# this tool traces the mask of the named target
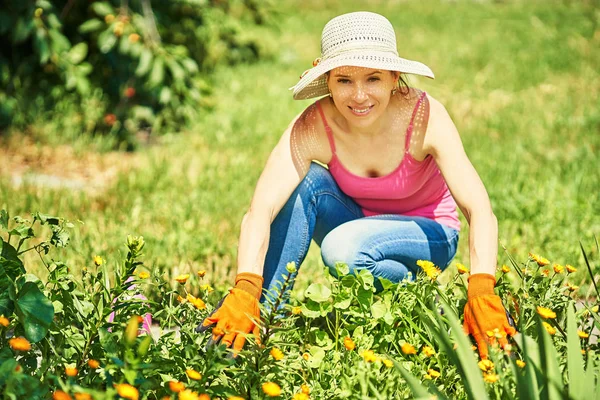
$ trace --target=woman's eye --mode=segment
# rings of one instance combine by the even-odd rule
[[[341,83],[349,83],[350,81],[350,80],[342,78],[338,79],[338,82]]]
[[[369,81],[373,82],[375,81],[379,81],[380,79],[376,77],[371,77],[370,76]]]

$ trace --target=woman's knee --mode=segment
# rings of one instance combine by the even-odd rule
[[[337,277],[336,263],[343,263],[348,265],[351,274],[357,269],[368,269],[375,264],[367,252],[365,253],[359,237],[352,229],[344,229],[343,225],[334,229],[325,236],[321,245],[321,254],[324,264],[328,266],[331,274]]]

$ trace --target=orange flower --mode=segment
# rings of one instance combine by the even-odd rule
[[[547,277],[548,275],[549,277],[549,272],[551,272],[547,269],[545,269],[541,271],[542,274]]]
[[[417,353],[415,347],[410,344],[406,342],[401,345],[401,351],[406,355],[416,354]]]
[[[65,392],[61,390],[56,390],[53,394],[53,400],[72,400],[72,398],[70,395]]]
[[[520,360],[516,360],[517,367],[518,365],[520,368],[524,368],[526,364],[524,361]]]
[[[189,389],[185,389],[187,390],[183,390],[178,393],[178,400],[195,400],[206,399],[206,397],[203,398],[195,392]]]
[[[94,359],[89,359],[88,362],[88,366],[93,369],[96,369],[100,367],[99,361],[98,361]]]
[[[183,303],[182,304],[186,302],[187,300],[180,295],[177,296],[177,300],[179,303]]]
[[[125,383],[120,383],[122,384],[117,384],[114,386],[117,391],[118,395],[122,397],[123,398],[130,400],[138,400],[139,398],[139,392],[135,387]]]
[[[29,341],[26,338],[22,337],[16,337],[18,338],[13,338],[9,339],[9,345],[13,350],[18,351],[27,351],[31,350],[31,345]]]
[[[310,387],[308,385],[304,384],[302,384],[301,387],[301,392],[307,395],[311,394],[310,393]]]
[[[558,274],[562,273],[564,271],[564,267],[558,264],[554,264],[553,267],[554,272]]]
[[[65,368],[65,374],[70,377],[74,377],[77,376],[78,371],[77,368],[68,366],[66,367]]]
[[[544,266],[549,264],[550,263],[549,260],[536,254],[530,253],[529,252],[529,256],[540,266]]]
[[[128,38],[131,43],[135,43],[139,41],[140,37],[140,35],[136,33],[131,33]],[[130,97],[129,95],[128,97]]]
[[[123,93],[125,97],[130,98],[134,97],[136,92],[135,88],[131,87],[127,87],[124,91]],[[133,34],[131,35],[135,35],[137,34]],[[130,38],[131,40],[131,36],[130,34]],[[140,36],[138,35],[137,35],[138,37]]]
[[[203,278],[205,276],[206,272],[206,270],[201,270],[197,271],[197,273],[198,277]]]
[[[566,270],[570,273],[573,273],[577,271],[577,269],[571,265],[567,264],[568,265],[565,265]]]
[[[211,400],[209,395],[205,393],[198,395],[198,400]],[[185,399],[181,399],[181,393],[179,394],[180,400],[184,400]]]
[[[182,274],[180,275],[179,275],[174,278],[177,282],[181,284],[185,284],[189,278],[190,276],[190,274]]]
[[[345,347],[348,351],[350,351],[354,350],[355,346],[355,344],[351,338],[349,337],[345,337],[343,342]]]
[[[464,274],[469,272],[469,269],[464,265],[460,263],[458,263],[456,264],[459,274]]]
[[[275,397],[280,395],[281,393],[281,389],[279,385],[273,382],[267,382],[263,384],[262,385],[262,389],[265,394],[271,397]]]
[[[76,393],[74,394],[75,400],[93,400],[93,398],[90,394],[86,393]]]
[[[505,274],[510,272],[510,268],[506,265],[503,265],[502,268],[502,272],[505,273]]]
[[[428,346],[424,346],[422,349],[422,353],[427,357],[431,357],[435,355],[435,351],[430,347]]]
[[[3,316],[0,316],[0,325],[7,328],[10,323],[9,319]]]
[[[284,354],[283,353],[280,349],[276,348],[272,348],[270,352],[271,357],[272,357],[277,361],[279,361],[284,358]]]
[[[181,392],[185,390],[185,385],[181,382],[173,380],[169,382],[169,386],[170,390],[176,393],[177,393]]]
[[[199,310],[202,310],[206,308],[206,306],[203,300],[199,298],[197,298],[192,295],[188,293],[187,298],[187,299],[193,306]]]
[[[193,369],[187,369],[186,372],[187,376],[191,379],[196,381],[201,379],[202,377],[202,375],[197,371]]]
[[[551,319],[556,318],[556,313],[550,309],[545,307],[538,306],[537,309],[538,314],[543,318],[546,319]]]

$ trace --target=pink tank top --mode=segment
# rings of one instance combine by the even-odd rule
[[[433,158],[429,155],[422,161],[418,161],[413,158],[408,150],[414,122],[415,116],[426,94],[424,91],[417,102],[407,129],[405,143],[405,154],[401,162],[395,170],[389,174],[379,177],[361,177],[350,172],[341,164],[336,154],[335,144],[332,131],[327,122],[319,101],[315,102],[320,114],[327,134],[332,153],[332,158],[328,165],[331,174],[342,191],[352,198],[362,209],[366,216],[389,214],[395,214],[425,217],[459,230],[460,226],[455,202],[438,167]]]

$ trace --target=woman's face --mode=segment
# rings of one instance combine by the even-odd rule
[[[365,128],[370,126],[382,116],[383,116],[390,101],[392,90],[397,87],[397,83],[399,76],[399,72],[358,67],[345,66],[332,69],[328,76],[328,84],[335,106],[345,119],[352,125]]]

